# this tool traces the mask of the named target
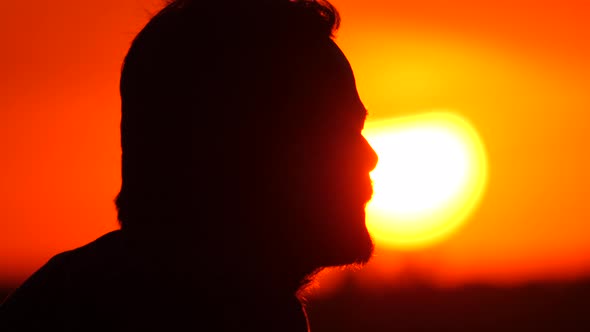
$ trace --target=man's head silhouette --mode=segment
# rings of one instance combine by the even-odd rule
[[[14,312],[48,298],[59,298],[61,302],[37,310],[54,313],[49,320],[62,330],[62,312],[79,320],[66,326],[90,323],[97,327],[166,328],[203,321],[216,324],[208,330],[298,331],[307,328],[296,294],[323,267],[366,263],[371,257],[373,245],[365,224],[365,205],[373,193],[369,173],[375,166],[378,158],[361,133],[367,113],[357,93],[352,68],[332,37],[340,22],[337,12],[328,2],[308,0],[226,0],[218,1],[174,0],[150,20],[134,40],[125,59],[120,82],[121,101],[122,186],[116,202],[121,229],[80,248],[56,256],[11,298]],[[31,316],[30,311],[23,311],[21,324]]]
[[[227,1],[216,2],[176,1],[155,16],[134,41],[125,60],[121,80],[122,114],[123,186],[116,201],[123,230],[157,229],[158,234],[171,230],[188,236],[185,241],[197,241],[205,257],[214,250],[225,260],[246,260],[249,268],[255,269],[256,263],[271,263],[279,269],[309,273],[320,267],[366,262],[371,255],[372,244],[364,222],[364,207],[371,194],[369,173],[376,165],[376,155],[361,134],[366,112],[356,90],[354,76],[347,60],[331,37],[339,22],[337,11],[326,2],[277,0]]]

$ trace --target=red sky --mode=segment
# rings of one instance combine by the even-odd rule
[[[490,181],[481,205],[461,230],[438,245],[408,254],[378,247],[376,260],[356,275],[360,280],[383,279],[407,270],[444,283],[460,283],[476,281],[507,282],[580,276],[590,272],[590,92],[590,24],[587,20],[590,4],[583,0],[517,1],[369,1],[333,0],[342,15],[342,27],[336,38],[351,62],[357,78],[359,92],[370,112],[368,121],[448,107],[473,122],[486,144],[490,162]],[[49,1],[6,2],[0,14],[0,78],[0,274],[0,280],[20,281],[54,254],[79,246],[117,227],[113,200],[120,185],[119,114],[118,83],[121,61],[131,41],[159,3],[155,0]]]

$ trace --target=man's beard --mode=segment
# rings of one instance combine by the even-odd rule
[[[366,226],[365,217],[365,213],[366,203],[372,198],[373,192],[372,183],[370,179],[365,179],[353,187],[357,190],[344,191],[340,191],[340,199],[335,199],[322,207],[325,215],[318,217],[324,219],[319,222],[325,228],[323,229],[325,237],[323,258],[325,259],[324,264],[328,266],[357,265],[363,265],[369,262],[374,251],[374,244]],[[338,193],[334,193],[332,197],[338,197]]]
[[[308,231],[304,234],[300,234],[300,241],[301,249],[313,264],[313,268],[319,268],[352,265],[364,265],[371,259],[374,249],[374,245],[365,223],[364,205],[357,202],[356,208],[350,204],[336,204],[329,206],[323,205],[320,210],[311,211],[313,216],[307,219]]]
[[[374,249],[374,245],[369,232],[365,224],[364,210],[362,216],[359,214],[345,221],[341,219],[336,221],[345,225],[337,225],[326,240],[325,247],[325,264],[329,266],[354,265],[363,265],[369,262],[372,256]]]
[[[291,192],[291,198],[296,197],[294,205],[288,204],[288,231],[281,236],[285,244],[289,243],[292,261],[302,265],[309,272],[327,267],[332,267],[352,265],[359,266],[366,264],[371,259],[374,249],[374,245],[365,223],[365,208],[373,193],[371,182],[369,178],[360,179],[357,183],[343,181],[339,178],[333,183],[320,183],[313,191],[309,189]]]

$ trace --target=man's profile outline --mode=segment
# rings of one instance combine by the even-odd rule
[[[230,0],[221,1],[173,0],[147,23],[131,44],[123,65],[120,84],[121,108],[122,186],[116,200],[120,230],[113,231],[84,246],[57,255],[25,281],[2,305],[0,326],[7,323],[16,330],[42,329],[75,330],[154,330],[204,328],[209,331],[306,331],[309,326],[299,294],[322,268],[369,262],[374,247],[365,225],[364,207],[373,193],[369,173],[376,165],[378,157],[361,134],[367,113],[358,94],[350,63],[332,38],[340,20],[336,9],[326,1],[302,0]]]

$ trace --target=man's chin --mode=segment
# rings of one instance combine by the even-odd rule
[[[374,246],[373,242],[370,237],[368,231],[363,238],[358,240],[358,242],[354,248],[354,249],[350,251],[349,256],[349,262],[346,264],[358,264],[363,265],[369,262],[372,257],[374,250]]]
[[[364,231],[355,234],[354,238],[348,237],[344,237],[340,239],[336,239],[330,244],[329,249],[330,252],[326,252],[325,263],[328,267],[350,265],[363,265],[369,262],[372,257],[374,250],[374,244],[366,228]]]

